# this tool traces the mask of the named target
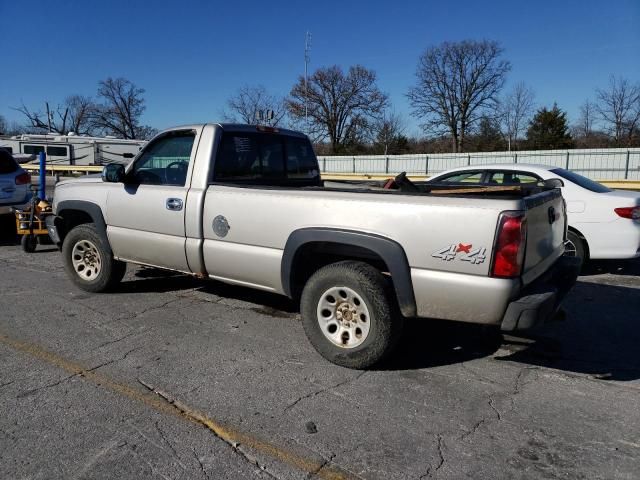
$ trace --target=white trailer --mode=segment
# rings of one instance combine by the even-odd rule
[[[95,137],[79,136],[71,134],[67,135],[49,134],[25,134],[9,137],[0,135],[0,147],[8,150],[22,163],[37,162],[39,153],[44,151],[47,155],[48,164],[73,165],[102,165],[112,163],[128,164],[130,161],[147,142],[142,140],[127,140],[110,137]]]

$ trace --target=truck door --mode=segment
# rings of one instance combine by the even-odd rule
[[[198,132],[190,129],[172,131],[151,141],[141,154],[127,170],[125,183],[115,183],[108,193],[106,218],[108,238],[115,256],[120,259],[182,271],[189,272],[185,249],[185,213],[186,199],[189,188],[189,180],[195,157]]]

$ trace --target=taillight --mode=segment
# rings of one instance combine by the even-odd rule
[[[524,214],[520,212],[503,212],[500,217],[493,263],[492,273],[493,277],[511,278],[519,276],[521,272],[523,263],[526,240],[526,220]]]
[[[15,177],[15,184],[18,185],[22,185],[31,183],[31,178],[30,174],[25,172]]]
[[[635,220],[640,220],[640,207],[624,207],[622,208],[615,208],[614,210],[616,214],[623,218],[627,218]]]

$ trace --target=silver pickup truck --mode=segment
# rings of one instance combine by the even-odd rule
[[[107,291],[123,278],[127,262],[163,268],[279,294],[299,300],[305,333],[318,352],[333,363],[354,368],[366,368],[379,362],[394,349],[405,317],[425,317],[500,326],[505,330],[529,328],[553,317],[578,274],[577,260],[563,256],[567,225],[564,202],[559,189],[547,185],[503,189],[415,185],[401,175],[383,188],[364,185],[326,184],[321,180],[318,163],[308,138],[299,132],[266,127],[222,124],[201,124],[174,128],[158,134],[127,167],[114,164],[106,166],[101,177],[62,181],[56,187],[53,207],[55,214],[47,223],[52,240],[61,248],[65,269],[78,287],[91,292]]]

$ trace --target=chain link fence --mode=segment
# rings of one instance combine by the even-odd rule
[[[612,148],[608,149],[589,149],[501,152],[487,152],[467,153],[388,155],[318,156],[323,173],[380,174],[395,174],[405,171],[409,174],[431,176],[451,168],[492,164],[505,164],[522,163],[561,167],[595,180],[640,180],[640,148]]]

